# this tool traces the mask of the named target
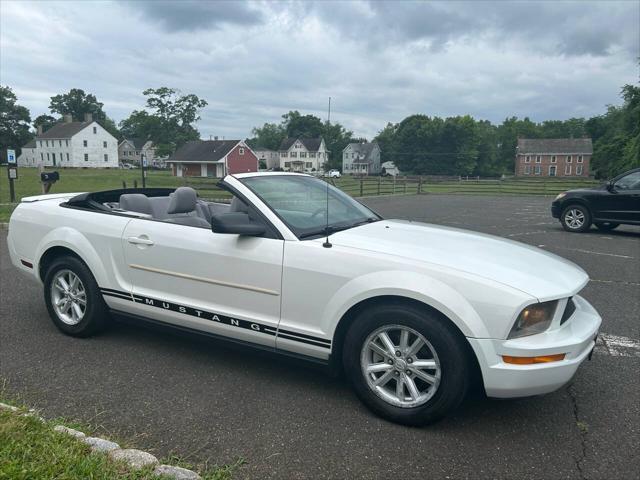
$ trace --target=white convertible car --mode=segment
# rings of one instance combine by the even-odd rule
[[[230,204],[204,202],[191,188],[118,190],[76,194],[60,194],[23,198],[10,219],[8,243],[13,265],[44,285],[44,299],[54,324],[66,334],[82,337],[96,333],[108,324],[111,315],[123,315],[311,360],[342,368],[360,399],[376,413],[395,422],[416,425],[432,422],[458,406],[472,382],[479,379],[489,397],[516,397],[549,393],[568,382],[593,349],[601,320],[597,312],[578,294],[588,281],[587,273],[569,261],[535,248],[493,236],[410,221],[386,220],[344,193],[311,176],[276,172],[227,176],[219,185],[234,195]]]

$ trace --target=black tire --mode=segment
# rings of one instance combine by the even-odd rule
[[[447,320],[431,312],[410,305],[398,303],[378,306],[362,312],[355,318],[346,335],[343,350],[343,364],[345,373],[360,400],[377,415],[396,423],[413,426],[419,426],[429,424],[441,418],[459,406],[466,394],[470,384],[471,362],[464,338]],[[362,349],[368,337],[379,329],[393,325],[408,327],[421,334],[433,347],[439,360],[441,374],[438,388],[427,401],[417,406],[407,407],[393,405],[377,394],[369,385],[361,364]]]
[[[587,207],[577,204],[573,204],[564,208],[560,217],[560,221],[564,229],[569,232],[579,233],[587,231],[591,225],[591,215]],[[580,221],[574,221],[574,219],[579,219]]]
[[[604,231],[609,231],[613,230],[619,226],[620,225],[619,223],[609,222],[595,222],[595,225],[599,230]]]
[[[63,256],[55,259],[47,269],[44,280],[44,297],[48,312],[53,322],[59,330],[68,335],[76,337],[89,337],[102,331],[107,326],[109,318],[108,309],[104,301],[94,277],[88,267],[80,260],[73,256]],[[73,273],[81,280],[85,293],[86,303],[84,314],[77,324],[72,325],[67,323],[60,318],[54,307],[52,297],[53,282],[57,274],[66,269]]]

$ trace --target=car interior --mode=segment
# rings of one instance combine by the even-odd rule
[[[248,213],[248,208],[239,198],[233,197],[230,204],[213,202],[208,202],[198,198],[196,191],[190,187],[180,187],[167,196],[148,196],[143,193],[129,193],[121,194],[118,202],[105,202],[105,206],[119,212],[130,212],[140,214],[139,216],[183,225],[210,228],[212,216],[235,212]]]

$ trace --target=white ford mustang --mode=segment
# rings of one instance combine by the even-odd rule
[[[54,324],[65,333],[83,338],[105,328],[111,315],[122,315],[250,345],[343,368],[357,395],[371,410],[395,422],[416,425],[432,422],[458,406],[472,381],[480,379],[489,397],[515,397],[548,393],[568,382],[593,349],[601,319],[591,305],[577,294],[589,280],[584,271],[568,261],[538,249],[497,237],[409,221],[385,220],[344,193],[311,176],[276,172],[228,176],[219,184],[234,195],[230,204],[204,202],[189,188],[103,191],[91,193],[47,195],[23,198],[10,219],[8,243],[13,265],[44,285],[45,301]]]

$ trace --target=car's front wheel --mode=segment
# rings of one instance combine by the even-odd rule
[[[596,222],[595,225],[599,230],[604,231],[609,231],[613,230],[619,226],[620,225],[619,223],[609,222]]]
[[[79,337],[86,337],[97,333],[106,326],[108,319],[107,308],[101,295],[97,284],[89,268],[78,258],[71,256],[64,256],[55,259],[47,269],[44,280],[44,293],[46,305],[51,319],[58,329],[69,335]]]
[[[433,313],[410,305],[394,304],[380,306],[363,312],[355,319],[345,338],[343,357],[345,372],[358,396],[372,411],[389,420],[402,424],[418,426],[436,421],[458,406],[463,399],[468,388],[470,371],[469,360],[462,338],[446,320]]]
[[[589,229],[591,225],[591,216],[589,210],[585,207],[581,205],[570,205],[564,209],[561,215],[560,220],[563,227],[566,231],[573,232],[583,232]]]

